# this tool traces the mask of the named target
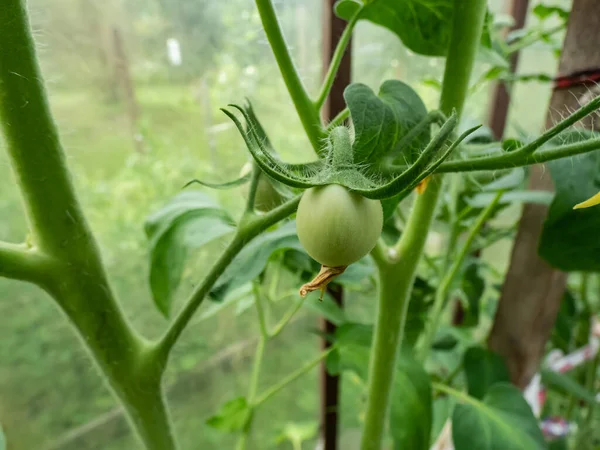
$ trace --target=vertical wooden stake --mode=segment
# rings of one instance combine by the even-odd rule
[[[135,91],[129,68],[129,62],[125,50],[121,33],[118,27],[113,27],[113,43],[115,59],[115,67],[116,77],[124,95],[131,131],[133,141],[136,151],[143,152],[143,144],[141,135],[138,128],[139,114],[139,109],[135,95]]]
[[[337,450],[338,442],[339,376],[332,376],[328,374],[323,362],[321,369],[321,404],[320,413],[322,450]],[[323,120],[327,122],[331,120],[346,107],[343,95],[344,89],[350,84],[351,76],[351,43],[350,43],[342,60],[329,96],[326,101],[322,113]],[[325,76],[330,61],[342,33],[347,23],[336,16],[332,10],[336,0],[323,0],[323,72]],[[328,287],[328,291],[339,306],[343,306],[343,287],[332,282]],[[334,324],[322,319],[320,327],[324,333],[333,334],[336,328]],[[323,338],[322,343],[323,350],[330,345]]]
[[[512,251],[509,269],[503,287],[492,330],[488,339],[489,347],[503,356],[508,366],[513,383],[524,389],[537,371],[556,318],[566,283],[566,274],[554,269],[538,256],[539,240],[548,207],[543,205],[525,204]],[[600,67],[600,49],[598,42],[600,23],[600,11],[597,0],[574,0],[559,66],[559,74],[568,75],[578,71]],[[582,98],[590,93],[591,85],[576,85],[566,89],[554,90],[550,103],[546,126],[550,126],[563,116],[579,108]],[[553,190],[552,181],[543,164],[531,167],[529,190]],[[597,115],[590,115],[581,125],[593,129]]]

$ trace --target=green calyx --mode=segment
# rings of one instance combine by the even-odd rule
[[[439,132],[420,152],[414,163],[401,166],[384,166],[384,157],[358,163],[354,162],[353,138],[349,129],[343,126],[334,127],[329,133],[326,144],[326,158],[303,164],[289,164],[280,160],[276,155],[249,103],[246,107],[230,105],[242,114],[246,122],[245,128],[235,115],[227,109],[221,109],[235,124],[244,139],[247,147],[257,164],[267,175],[284,184],[296,188],[307,189],[312,187],[338,184],[367,198],[374,199],[386,199],[412,190],[424,179],[433,173],[450,155],[465,138],[479,127],[469,129],[455,140],[450,141],[459,120],[454,112],[448,119],[437,111],[430,113],[415,128],[417,132],[408,134],[402,142],[408,149],[421,131],[429,128],[433,124],[440,124]]]

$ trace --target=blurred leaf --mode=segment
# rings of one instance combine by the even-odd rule
[[[451,415],[455,404],[454,398],[449,396],[441,396],[434,399],[433,404],[433,415],[431,435],[431,442],[435,442],[438,438],[444,427],[448,419]]]
[[[224,404],[216,414],[205,421],[207,425],[225,432],[236,432],[242,430],[250,414],[250,409],[245,397],[239,397]]]
[[[551,336],[551,341],[553,346],[562,350],[565,354],[571,352],[570,344],[573,337],[573,331],[577,323],[578,316],[575,299],[571,291],[568,288],[564,293],[560,305],[559,310]]]
[[[463,364],[467,380],[468,395],[481,400],[493,384],[500,382],[510,381],[509,374],[502,358],[497,354],[481,347],[471,347],[465,352]]]
[[[277,439],[278,444],[289,440],[293,444],[294,448],[301,448],[302,443],[313,438],[317,434],[319,426],[317,422],[307,422],[305,423],[289,423],[285,425],[281,433]]]
[[[388,29],[397,35],[408,49],[416,53],[431,56],[445,56],[450,38],[454,8],[452,0],[376,0],[365,5],[361,14],[361,19],[365,19]],[[350,19],[361,6],[357,0],[339,0],[335,5],[335,11],[337,15],[346,20]]]
[[[155,305],[164,315],[168,316],[174,294],[180,283],[186,260],[189,251],[200,247],[214,240],[230,233],[235,229],[233,221],[225,210],[221,209],[209,196],[197,191],[187,191],[176,196],[167,205],[147,219],[145,226],[145,230],[150,242],[150,284]]]
[[[569,375],[542,368],[541,375],[543,384],[549,388],[564,393],[571,395],[580,400],[590,403],[597,403],[595,396],[595,393],[590,391],[580,384],[573,378]]]
[[[496,191],[502,189],[513,189],[518,187],[522,185],[526,177],[526,171],[522,168],[515,168],[499,178],[498,178],[483,186],[482,185],[482,190],[487,191]]]
[[[431,386],[430,377],[420,364],[405,354],[401,354],[398,361],[393,384],[391,398],[391,408],[389,420],[391,434],[394,441],[394,448],[401,450],[405,449],[418,450],[429,450],[432,424],[433,419]]]
[[[466,301],[465,309],[466,314],[461,324],[463,326],[472,327],[477,326],[479,322],[480,306],[481,299],[485,289],[485,280],[479,275],[479,267],[477,263],[470,263],[464,272],[461,284],[461,290]]]
[[[545,20],[553,16],[557,16],[561,19],[566,21],[569,16],[569,10],[554,5],[550,6],[540,3],[533,8],[533,13],[541,20]]]
[[[320,300],[318,296],[313,295],[308,297],[305,301],[305,305],[319,314],[330,322],[338,326],[342,325],[347,319],[344,310],[332,300],[331,296],[325,295],[322,301]]]
[[[443,351],[452,350],[458,343],[457,337],[451,334],[443,334],[435,339],[432,345],[432,350]]]
[[[524,190],[520,191],[513,191],[504,193],[499,202],[500,205],[514,203],[528,203],[546,205],[550,205],[554,197],[553,192],[533,190]],[[495,196],[495,193],[484,192],[484,193],[477,194],[467,199],[467,202],[473,207],[478,208],[482,208],[488,205],[492,201]]]
[[[425,371],[422,366],[406,354],[401,354],[398,360],[392,389],[391,402],[390,427],[392,435],[399,448],[408,448],[418,450],[428,448],[430,439],[432,419],[432,401],[430,381],[429,376]],[[327,366],[329,373],[338,374],[344,371],[351,371],[357,374],[363,381],[367,380],[373,330],[371,325],[352,323],[347,323],[337,328],[334,340],[337,348],[327,357]]]
[[[564,271],[600,271],[600,240],[596,239],[600,227],[600,207],[594,207],[576,210],[572,209],[574,205],[589,198],[600,190],[600,152],[592,152],[578,157],[561,159],[548,163],[555,187],[556,194],[549,210],[540,241],[539,255],[552,265]],[[569,136],[569,141],[577,140],[583,140],[590,135],[581,131]]]
[[[569,450],[567,438],[559,438],[553,440],[548,443],[548,450]],[[579,446],[576,447],[579,450],[584,450]]]
[[[273,231],[264,233],[260,235],[249,243],[237,256],[221,276],[210,293],[210,297],[214,300],[221,301],[229,290],[241,286],[257,277],[262,273],[270,258],[275,253],[287,249],[303,250],[298,240],[295,221],[290,221]]]
[[[1,427],[0,428],[0,450],[6,450],[6,441],[4,433]]]
[[[335,280],[336,283],[351,289],[359,289],[367,279],[374,276],[376,272],[375,264],[370,256],[367,256],[352,264],[339,276]]]
[[[537,450],[546,449],[546,444],[537,421],[525,399],[517,388],[509,384],[500,383],[491,387],[481,402],[472,398],[468,401],[455,406],[452,422],[452,433],[455,450]]]
[[[359,83],[353,83],[344,90],[344,97],[350,111],[354,128],[355,136],[353,147],[355,163],[359,164],[378,160],[393,150],[400,139],[428,114],[423,102],[416,92],[408,85],[398,80],[388,80],[382,84],[377,96],[367,85]],[[429,141],[430,131],[426,130],[413,141],[410,149],[399,149],[407,160],[412,160],[413,154],[418,155],[417,150],[423,149]]]
[[[428,317],[428,313],[434,299],[435,289],[421,277],[416,277],[411,293],[406,320],[404,332],[404,337],[402,346],[405,348],[413,348],[423,330]]]
[[[363,381],[367,379],[369,359],[373,329],[371,325],[360,324],[356,323],[346,323],[336,329],[334,340],[337,348],[327,356],[327,369],[332,374],[339,374],[344,371],[354,371]]]

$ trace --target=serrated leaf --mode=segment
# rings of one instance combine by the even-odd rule
[[[267,263],[272,255],[280,251],[291,249],[302,251],[302,248],[297,237],[295,221],[290,221],[273,231],[261,234],[247,245],[237,256],[221,276],[211,291],[209,296],[214,300],[221,301],[227,293],[230,290],[243,285],[259,276],[263,271]]]
[[[497,354],[481,347],[471,347],[465,352],[463,363],[467,381],[468,392],[470,396],[481,400],[491,387],[498,382],[506,382],[510,381],[508,370],[501,357]]]
[[[189,251],[200,247],[216,239],[231,233],[235,229],[233,221],[226,211],[222,209],[209,197],[199,191],[187,191],[176,196],[163,208],[151,216],[147,221],[145,227],[146,233],[150,241],[150,269],[149,280],[154,302],[161,313],[168,317],[174,294],[179,286]]]
[[[573,210],[573,206],[589,198],[600,190],[600,152],[592,152],[577,157],[561,159],[547,163],[554,182],[556,194],[550,208],[545,222],[540,240],[539,255],[552,265],[564,271],[600,271],[600,242],[597,238],[597,233],[600,228],[600,207]],[[568,139],[567,143],[582,141],[589,137],[591,133],[579,131],[557,141],[558,145]]]
[[[367,20],[386,28],[398,36],[407,48],[416,53],[431,56],[445,56],[450,39],[454,6],[453,0],[376,0],[364,5],[360,18]],[[335,13],[343,19],[349,20],[362,5],[354,0],[340,0],[335,5]]]
[[[242,430],[248,419],[250,412],[249,406],[245,397],[239,397],[229,401],[222,406],[218,412],[218,413],[206,420],[207,425],[225,432],[234,432]]]
[[[595,394],[580,384],[573,378],[569,375],[546,369],[541,370],[542,383],[550,389],[571,395],[580,400],[593,404],[597,402]]]
[[[429,140],[430,134],[427,129],[415,139],[410,149],[395,149],[396,144],[403,137],[419,122],[428,114],[424,104],[416,92],[409,86],[397,80],[388,80],[382,84],[377,96],[366,84],[354,83],[347,87],[343,94],[351,114],[355,134],[353,146],[354,162],[358,164],[366,162],[373,162],[392,152],[397,153],[401,152],[407,161],[412,161],[426,145]]]
[[[491,387],[481,402],[472,398],[467,402],[455,406],[452,422],[452,433],[455,450],[537,450],[546,449],[547,447],[537,421],[525,399],[517,388],[509,384],[500,383]]]

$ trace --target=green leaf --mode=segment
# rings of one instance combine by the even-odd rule
[[[4,433],[1,427],[0,428],[0,450],[6,450],[6,441]]]
[[[597,237],[600,226],[600,207],[595,207],[573,210],[573,206],[589,198],[600,190],[600,152],[593,152],[572,158],[559,159],[548,164],[554,183],[556,193],[543,228],[539,249],[539,255],[552,265],[564,271],[600,271],[600,241]],[[581,132],[571,136],[583,141],[589,134]]]
[[[325,295],[322,301],[318,296],[310,296],[305,301],[305,305],[335,325],[339,326],[346,322],[347,320],[344,310],[336,303],[332,299],[329,295]]]
[[[245,397],[239,397],[224,404],[216,414],[205,421],[207,425],[225,432],[234,432],[242,430],[248,419],[250,414],[250,409]]]
[[[481,400],[493,384],[500,382],[510,381],[508,371],[501,357],[497,354],[480,347],[471,347],[465,353],[463,361],[464,370],[466,374],[468,391],[469,395]]]
[[[164,207],[149,217],[146,222],[145,227],[146,234],[150,241],[150,270],[149,279],[154,302],[157,307],[164,315],[168,317],[174,294],[180,283],[186,260],[189,251],[200,247],[214,240],[230,233],[235,229],[233,221],[226,211],[220,208],[214,200],[199,191],[186,191],[176,196]]]
[[[421,365],[407,355],[402,354],[399,358],[392,388],[390,416],[389,420],[391,434],[394,441],[394,449],[429,450],[433,417],[433,409],[430,377]]]
[[[549,6],[542,3],[537,5],[533,9],[533,13],[541,20],[545,20],[555,15],[561,19],[566,21],[569,16],[569,11],[563,8],[556,6]]]
[[[416,53],[431,56],[445,56],[450,38],[454,8],[453,7],[453,0],[375,0],[366,4],[363,8],[360,18],[373,22],[388,29],[399,37],[407,48]],[[344,19],[349,20],[362,5],[355,0],[339,0],[334,7],[337,15]]]
[[[561,300],[560,306],[553,330],[550,338],[553,346],[563,351],[565,354],[570,352],[573,335],[573,331],[575,330],[579,318],[575,298],[570,290],[566,289]]]
[[[334,340],[336,344],[336,348],[327,358],[327,367],[329,372],[333,374],[339,374],[343,371],[350,371],[355,372],[363,381],[367,379],[369,359],[371,348],[371,343],[373,331],[373,327],[370,325],[354,323],[346,323],[336,329]]]
[[[319,426],[317,422],[307,422],[303,423],[287,423],[278,437],[276,442],[281,443],[289,440],[295,448],[301,448],[301,445],[304,441],[312,439],[318,432]]]
[[[404,353],[398,359],[393,384],[391,398],[390,430],[398,448],[408,448],[418,450],[425,450],[429,448],[432,420],[432,400],[430,378],[422,366]],[[371,325],[352,323],[347,323],[337,328],[335,338],[336,350],[329,355],[327,361],[328,372],[336,374],[346,371],[355,372],[363,381],[367,380],[373,330]]]
[[[354,160],[357,164],[376,161],[393,150],[398,141],[403,137],[419,122],[427,115],[426,107],[416,92],[409,85],[397,80],[388,80],[382,84],[377,96],[366,84],[354,83],[347,87],[343,94],[351,114],[355,134],[353,146]],[[430,135],[429,130],[425,130],[413,142],[410,149],[399,149],[407,159],[412,159],[420,153],[411,149],[422,150],[429,141]]]
[[[220,301],[224,298],[228,291],[243,285],[259,276],[263,271],[271,256],[277,252],[289,249],[294,249],[299,251],[303,251],[297,236],[295,221],[290,221],[273,231],[262,234],[250,242],[237,256],[221,276],[210,293],[210,297],[214,300]]]
[[[480,306],[481,299],[485,290],[485,279],[479,275],[479,267],[477,263],[472,263],[467,266],[462,279],[461,290],[466,301],[466,315],[461,325],[470,327],[477,326],[479,322]]]
[[[407,314],[404,333],[404,337],[402,346],[407,349],[414,347],[425,326],[428,316],[428,312],[433,303],[435,293],[435,289],[421,277],[416,277],[411,294]]]
[[[544,205],[550,205],[554,197],[553,192],[534,190],[523,190],[519,191],[513,191],[504,193],[497,204],[504,205],[514,203],[519,204],[524,203],[528,203]],[[482,208],[488,205],[492,201],[496,194],[491,192],[487,192],[483,193],[477,194],[467,199],[468,204],[475,208]]]
[[[453,415],[452,426],[452,433],[455,450],[532,450],[545,449],[546,445],[537,421],[525,399],[517,388],[509,384],[500,383],[491,387],[481,402],[471,398],[468,402],[456,405]]]
[[[561,373],[546,369],[541,370],[542,383],[550,389],[557,390],[557,391],[571,395],[580,400],[593,404],[597,402],[595,394],[587,389],[570,376],[566,374]]]

